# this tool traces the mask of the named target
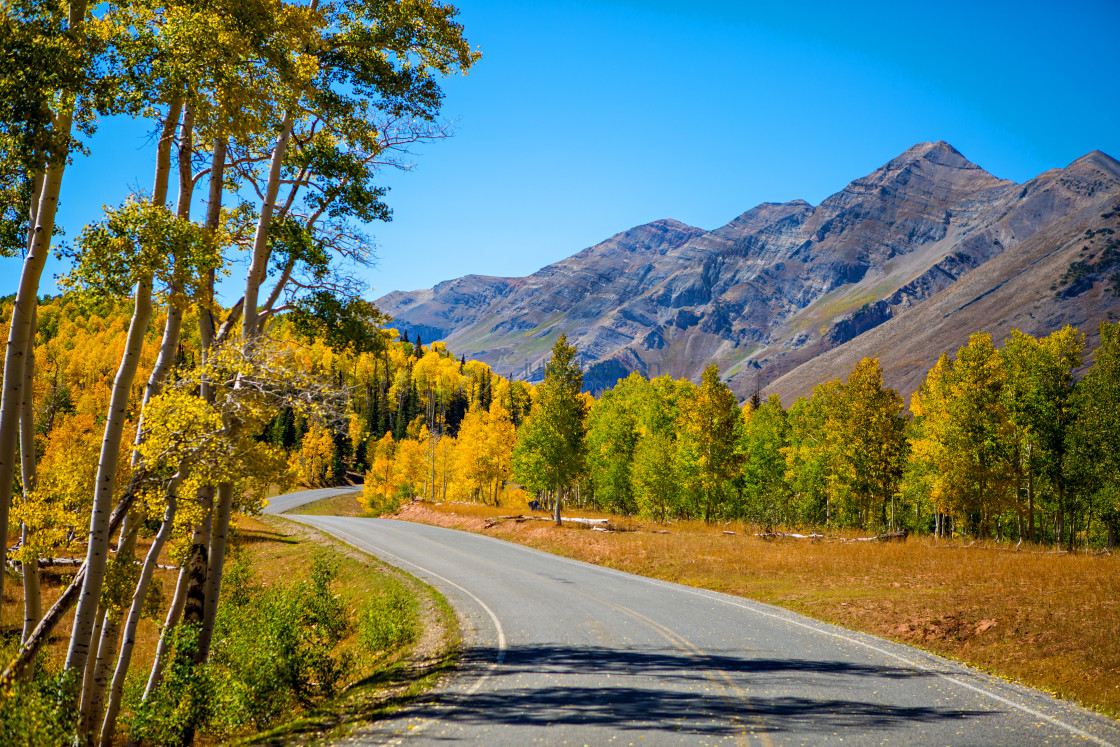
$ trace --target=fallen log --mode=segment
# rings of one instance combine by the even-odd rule
[[[874,539],[880,541],[905,541],[908,537],[909,532],[905,528],[904,530],[880,535]]]
[[[824,539],[824,534],[811,534],[807,535],[796,533],[767,532],[754,535],[763,539],[782,539],[786,538],[799,539]]]

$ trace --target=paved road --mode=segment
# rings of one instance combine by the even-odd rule
[[[1014,745],[1079,743],[1120,745],[1120,724],[1034,690],[1016,686],[910,647],[850,631],[749,600],[653,580],[550,555],[485,536],[398,521],[318,516],[293,516],[431,582],[446,596],[462,618],[465,648],[461,673],[409,708],[353,737],[356,743],[426,745],[465,741],[489,745],[569,744],[582,745],[739,744],[881,744]],[[272,510],[299,505],[295,496],[274,502]]]

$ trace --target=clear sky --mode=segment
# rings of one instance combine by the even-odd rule
[[[455,137],[416,148],[412,172],[386,175],[394,221],[369,227],[379,244],[378,266],[367,273],[372,299],[392,290],[412,290],[465,274],[524,275],[627,228],[659,218],[674,218],[705,229],[715,228],[760,202],[803,198],[814,204],[918,142],[945,139],[990,173],[1021,182],[1098,148],[1120,159],[1120,6],[1116,0],[1051,2],[871,3],[702,2],[674,3],[661,0],[536,0],[529,2],[460,0],[461,20],[483,58],[467,77],[444,80],[446,117],[455,121]],[[107,203],[118,203],[130,189],[150,187],[153,147],[145,124],[110,120],[90,145],[94,155],[78,158],[65,177],[59,221],[71,237]],[[0,294],[14,292],[20,263],[6,259],[0,262]],[[53,291],[54,262],[44,278],[43,292]]]

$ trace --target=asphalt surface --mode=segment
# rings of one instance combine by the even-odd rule
[[[399,521],[340,517],[289,515],[416,575],[439,589],[459,614],[465,646],[459,673],[411,706],[353,735],[346,743],[428,745],[465,741],[488,745],[833,744],[889,744],[1000,745],[1071,744],[1120,745],[1120,722],[907,646],[833,626],[750,600],[649,579],[551,555],[485,536]],[[278,513],[331,493],[325,490],[274,498],[269,513]]]

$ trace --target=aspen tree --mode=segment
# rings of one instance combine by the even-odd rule
[[[20,416],[24,399],[25,360],[34,341],[30,328],[41,276],[50,251],[63,175],[75,142],[72,137],[75,118],[84,121],[97,89],[103,83],[93,74],[100,60],[97,43],[88,33],[88,1],[78,0],[65,6],[16,1],[5,5],[6,17],[0,31],[3,59],[19,61],[0,72],[0,163],[6,183],[30,184],[25,258],[12,313],[4,361],[3,388],[0,397],[0,527],[8,528]],[[4,574],[0,572],[0,601],[3,595]]]
[[[560,525],[563,496],[577,481],[585,469],[585,402],[581,395],[582,373],[576,360],[576,348],[568,344],[566,335],[561,334],[552,348],[552,355],[545,367],[545,379],[537,388],[537,396],[530,418],[522,427],[513,451],[513,471],[519,482],[532,490],[554,492],[554,521]]]
[[[738,473],[743,458],[736,447],[741,430],[742,417],[733,394],[720,378],[718,368],[712,363],[705,370],[695,396],[685,401],[681,407],[679,448],[688,499],[693,503],[696,512],[708,523],[716,518],[723,510],[731,482]]]

